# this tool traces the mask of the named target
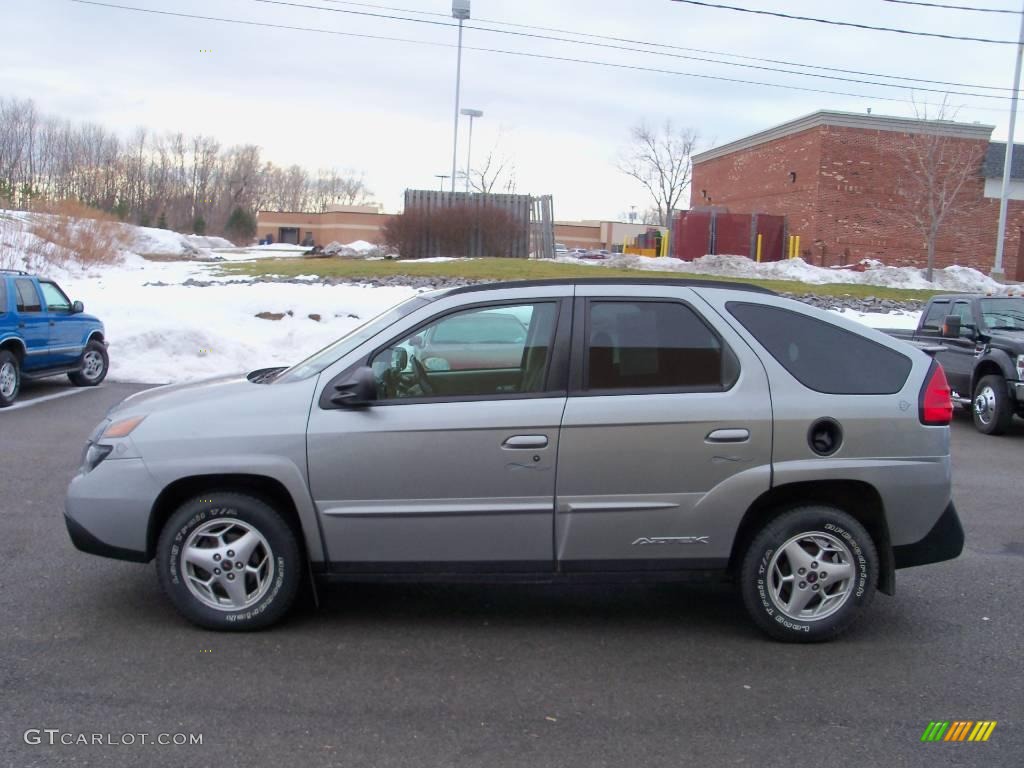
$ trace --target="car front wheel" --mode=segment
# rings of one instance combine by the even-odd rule
[[[106,377],[109,365],[109,358],[105,345],[99,341],[93,340],[88,343],[83,352],[78,370],[68,374],[70,381],[77,386],[95,386],[102,382]]]
[[[868,533],[852,516],[838,509],[826,506],[807,506],[790,510],[772,520],[755,536],[744,557],[741,570],[741,587],[744,604],[755,623],[773,638],[793,642],[815,642],[834,638],[847,629],[867,608],[874,595],[878,578],[879,564],[876,548]]]
[[[973,404],[973,418],[976,429],[984,434],[991,435],[999,435],[1005,433],[1011,425],[1013,414],[1013,408],[1009,398],[1006,380],[998,375],[987,375],[980,379],[975,389]]]
[[[283,617],[294,602],[300,581],[301,567],[300,551],[294,532],[282,516],[262,500],[238,493],[213,492],[186,502],[171,516],[161,533],[157,548],[158,574],[162,587],[180,613],[193,623],[208,629],[229,630],[252,630],[267,627]]]

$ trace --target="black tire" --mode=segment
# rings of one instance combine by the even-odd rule
[[[283,517],[264,501],[250,496],[231,492],[211,492],[185,502],[170,518],[160,534],[156,554],[159,582],[175,607],[188,620],[201,627],[214,630],[249,631],[267,627],[282,619],[293,605],[301,581],[303,565],[295,533]],[[268,587],[259,598],[241,608],[210,606],[195,595],[187,583],[188,576],[182,570],[182,551],[196,529],[215,523],[236,524],[232,531],[245,527],[258,531],[271,550],[265,554],[273,567],[267,576]],[[225,555],[227,545],[231,540],[225,538]],[[224,567],[229,571],[232,563]],[[219,587],[225,598],[227,593]]]
[[[15,354],[8,350],[0,350],[0,408],[10,406],[16,399],[20,391],[21,377],[20,363],[18,358]],[[5,374],[5,368],[8,374],[14,376],[13,388],[3,386],[3,378]],[[7,394],[4,393],[4,389],[8,389]]]
[[[979,432],[989,435],[1002,435],[1010,428],[1014,412],[1014,407],[1010,400],[1006,380],[1000,375],[993,374],[982,377],[976,385],[972,402],[972,415],[975,427]],[[979,413],[978,406],[979,398],[983,398],[988,402],[990,394],[991,400],[986,406],[983,413]]]
[[[79,361],[80,369],[68,374],[68,378],[74,385],[82,387],[99,385],[105,378],[109,368],[109,358],[106,347],[103,343],[92,339],[86,346]],[[98,353],[102,361],[102,367],[96,375],[87,375],[85,365],[87,355]]]
[[[834,638],[850,627],[869,606],[875,594],[879,571],[879,561],[875,545],[866,530],[851,515],[832,507],[815,505],[795,508],[771,520],[753,539],[742,560],[740,587],[745,607],[757,626],[775,639],[791,642],[818,642]],[[794,580],[788,583],[789,592],[776,597],[772,564],[777,552],[780,571],[788,571],[790,564],[785,546],[801,534],[815,535],[824,540],[838,542],[846,549],[842,554],[852,566],[850,581],[827,583],[829,562],[838,563],[839,553],[826,552],[820,561],[813,558],[813,551],[800,547],[811,559],[803,579],[791,570]],[[797,589],[812,590],[816,584],[820,590],[801,593],[811,597],[804,610],[820,609],[824,614],[819,618],[787,615],[780,599],[787,596],[787,605]],[[829,608],[823,597],[834,587],[836,595],[845,594],[845,598],[835,597],[835,608]]]

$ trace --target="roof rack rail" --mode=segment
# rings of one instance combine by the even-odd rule
[[[451,295],[509,288],[534,287],[549,285],[664,285],[684,287],[728,289],[772,295],[777,295],[775,291],[753,284],[722,280],[678,278],[598,278],[561,278],[481,283],[451,289],[444,295]]]
[[[13,274],[25,276],[29,276],[28,272],[22,270],[12,269],[0,269],[0,273],[7,274]]]

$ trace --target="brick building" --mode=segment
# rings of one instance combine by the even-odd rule
[[[764,213],[787,216],[788,234],[800,236],[800,255],[809,262],[831,266],[873,257],[891,265],[926,265],[926,239],[910,218],[907,199],[899,190],[912,189],[913,157],[928,136],[943,137],[943,151],[949,158],[971,157],[973,170],[956,199],[960,209],[946,218],[938,236],[935,263],[938,268],[958,263],[990,273],[994,261],[1004,145],[990,142],[993,126],[945,121],[930,121],[828,111],[821,111],[694,155],[690,207],[721,206],[733,213]],[[1024,280],[1024,258],[1019,258],[1024,222],[1024,146],[1016,144],[1003,271],[1011,279]]]

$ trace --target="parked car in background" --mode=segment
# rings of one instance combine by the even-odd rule
[[[66,524],[73,543],[85,552],[144,563],[156,558],[158,578],[175,608],[200,627],[255,630],[284,617],[308,574],[338,579],[673,580],[717,574],[735,579],[753,622],[774,638],[800,642],[834,638],[866,611],[877,590],[893,595],[896,569],[955,558],[965,539],[951,496],[949,423],[953,409],[942,368],[923,352],[860,324],[753,287],[722,282],[594,279],[477,285],[416,295],[293,368],[258,370],[246,377],[156,389],[131,396],[108,414],[89,437],[81,468],[67,489]],[[449,344],[468,365],[432,369],[417,355],[438,353]]]
[[[566,256],[569,252],[568,248],[562,243],[555,243],[554,250],[556,256]]]
[[[918,343],[939,345],[934,353],[946,372],[956,403],[971,409],[975,426],[982,433],[993,435],[1003,434],[1009,427],[1014,415],[1024,416],[1024,296],[989,296],[969,294],[937,295],[928,301],[915,331],[894,330],[888,331],[893,336]]]
[[[0,270],[0,407],[10,406],[17,397],[23,381],[64,374],[77,386],[95,386],[105,379],[109,363],[104,327],[98,318],[85,314],[81,301],[72,302],[54,281],[34,276],[22,271]]]

